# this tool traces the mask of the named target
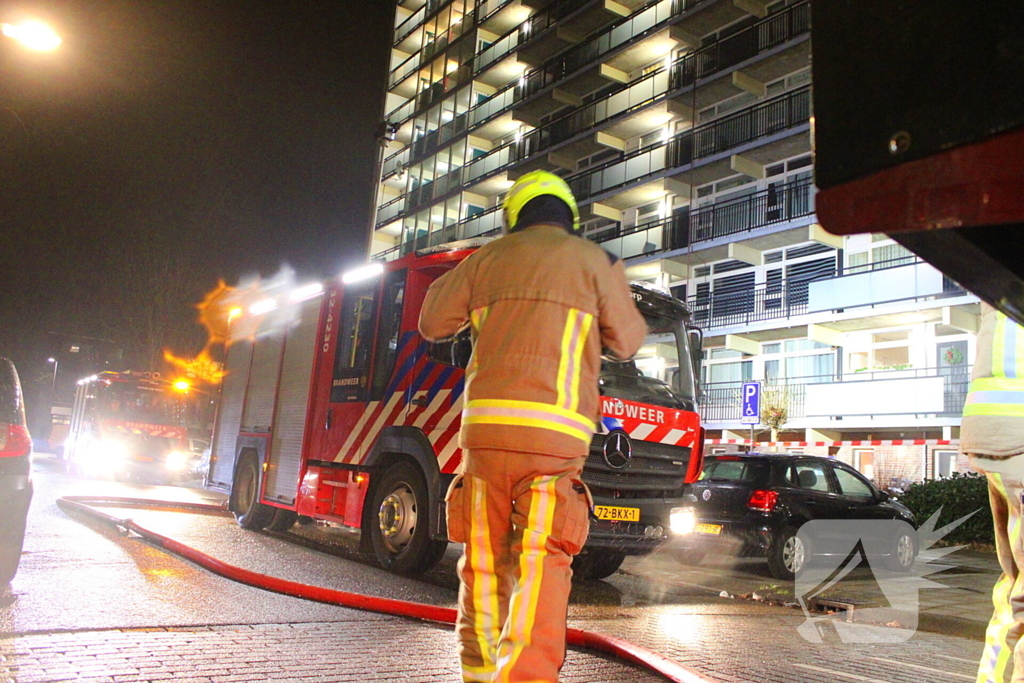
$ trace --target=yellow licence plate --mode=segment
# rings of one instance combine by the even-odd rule
[[[616,521],[640,521],[640,509],[634,508],[600,505],[596,505],[594,509],[594,513],[596,517],[603,520]]]
[[[695,528],[696,533],[700,533],[718,535],[722,533],[722,525],[706,524],[698,524]]]

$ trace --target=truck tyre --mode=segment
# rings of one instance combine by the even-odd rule
[[[245,529],[257,531],[264,528],[272,522],[275,508],[260,503],[258,499],[260,487],[260,472],[256,458],[250,455],[243,457],[236,470],[232,490],[232,510],[238,525]]]
[[[623,563],[626,556],[623,552],[599,548],[585,551],[574,557],[572,564],[574,576],[587,580],[598,580],[606,578],[615,573]]]
[[[269,530],[281,533],[287,532],[295,523],[298,517],[297,512],[281,508],[275,508],[272,519],[267,526]]]
[[[413,574],[427,571],[441,559],[447,547],[447,541],[434,541],[430,536],[428,513],[429,500],[426,482],[418,467],[406,461],[399,461],[383,471],[375,488],[370,509],[369,531],[377,560],[384,569],[401,574]]]
[[[810,549],[805,541],[805,536],[798,536],[798,530],[794,527],[786,527],[777,534],[768,551],[768,565],[770,573],[774,578],[787,581],[793,581],[803,570],[810,558]]]

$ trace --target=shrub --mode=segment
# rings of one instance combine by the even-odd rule
[[[898,499],[913,512],[919,524],[923,524],[940,506],[942,510],[936,525],[936,529],[978,510],[974,515],[944,537],[945,541],[955,544],[973,543],[994,544],[993,521],[989,504],[987,479],[983,476],[972,473],[967,474],[953,473],[951,477],[912,484]]]

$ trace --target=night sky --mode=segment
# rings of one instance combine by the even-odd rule
[[[191,306],[221,278],[231,283],[248,274],[273,275],[286,263],[304,278],[330,276],[364,259],[378,149],[373,134],[381,118],[393,4],[388,0],[287,1],[283,0],[215,1],[39,0],[1,5],[0,21],[15,23],[25,15],[49,21],[66,41],[56,54],[31,53],[9,39],[0,37],[0,353],[14,358],[25,381],[46,376],[51,332],[86,335],[131,344],[128,327],[139,327],[159,314],[177,316],[165,343],[179,353],[197,352],[203,337]]]

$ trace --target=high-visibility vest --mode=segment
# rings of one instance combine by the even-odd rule
[[[979,374],[971,381],[963,413],[964,417],[975,416],[1024,417],[1024,329],[1012,321],[1004,314],[997,311],[991,342],[991,367],[990,374]],[[985,368],[978,368],[983,373]]]

